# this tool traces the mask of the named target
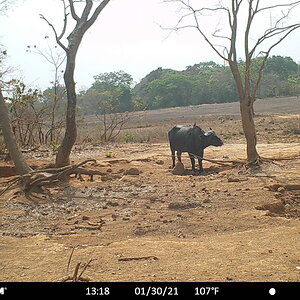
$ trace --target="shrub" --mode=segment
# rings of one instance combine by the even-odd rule
[[[130,133],[126,133],[123,137],[123,141],[127,143],[132,142],[134,141],[136,136],[135,135],[135,134]]]

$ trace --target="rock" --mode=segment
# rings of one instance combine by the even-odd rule
[[[165,164],[164,163],[164,161],[162,160],[156,160],[156,164],[161,165]]]
[[[126,171],[125,169],[124,175],[127,175],[136,176],[140,174],[140,170],[137,168],[133,167],[128,169]]]
[[[143,226],[137,226],[134,228],[133,229],[134,234],[140,236],[144,235],[150,232],[153,232],[159,230],[159,226],[147,225]]]
[[[277,192],[281,192],[279,193],[285,192],[285,188],[283,186],[279,186],[281,187],[278,187]]]
[[[106,175],[102,175],[101,177],[101,181],[110,181],[114,180],[119,179],[122,177],[120,174],[108,174]]]
[[[184,166],[182,162],[178,161],[175,166],[173,170],[172,169],[172,174],[175,175],[183,175],[183,174],[185,170]]]
[[[106,204],[106,206],[119,206],[119,203],[117,201],[109,200],[108,200]]]
[[[272,216],[273,215],[280,215],[285,213],[285,205],[281,202],[283,201],[278,201],[274,203],[269,203],[259,206],[255,207],[256,209],[261,210],[267,210],[270,212],[266,215]]]
[[[229,175],[227,178],[228,182],[240,182],[249,180],[247,178],[239,177],[238,177],[234,175]]]
[[[177,237],[180,238],[184,238],[187,236],[184,234],[183,233],[181,230],[178,230],[178,234]]]
[[[118,217],[118,215],[114,213],[111,215],[111,216],[114,222]]]
[[[168,206],[169,209],[173,209],[178,210],[194,208],[200,205],[202,205],[197,203],[192,202],[182,201],[174,201],[176,202],[171,202]]]

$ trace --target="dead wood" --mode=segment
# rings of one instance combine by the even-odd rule
[[[58,281],[63,282],[69,281],[76,282],[88,282],[92,280],[88,277],[82,277],[83,273],[85,272],[87,268],[94,259],[91,258],[84,266],[82,270],[79,275],[78,275],[81,264],[81,262],[77,263],[74,270],[73,275],[71,275],[65,276],[58,280]],[[69,258],[67,268],[67,272],[69,271],[69,267],[72,259],[75,248],[76,247],[73,247]]]
[[[160,259],[155,256],[151,255],[152,256],[136,257],[131,257],[123,258],[119,258],[118,261],[122,261],[124,262],[129,261],[133,261],[148,260],[158,260]]]
[[[105,173],[97,170],[88,170],[84,168],[79,167],[76,169],[75,176],[75,177],[80,178],[78,179],[83,180],[82,177],[82,175],[86,175],[90,176],[90,180],[91,182],[94,181],[94,175],[104,176],[108,174]]]
[[[24,153],[28,153],[33,152],[39,149],[40,147],[41,146],[36,146],[36,147],[28,149],[21,149],[21,152]]]
[[[71,253],[68,261],[67,268],[67,273],[69,270],[69,268],[71,261],[75,248],[76,247],[72,247]]]
[[[78,275],[79,268],[81,264],[81,262],[77,263],[77,264],[75,268],[74,273],[72,277],[72,281],[74,282],[78,281],[77,275]]]
[[[84,170],[81,166],[89,162],[96,162],[96,159],[88,159],[84,161],[74,165],[65,166],[65,167],[49,169],[39,170],[35,170],[27,174],[23,175],[16,176],[13,178],[2,182],[1,185],[8,185],[0,192],[0,196],[9,190],[16,186],[20,186],[23,192],[29,193],[37,188],[38,192],[45,192],[44,187],[48,186],[67,179],[70,175],[79,173],[83,173],[87,174],[91,176],[94,175],[98,175],[97,171],[88,170]]]
[[[75,225],[75,229],[79,229],[90,230],[101,230],[101,228],[103,224],[101,225],[89,225],[91,226],[85,225]]]

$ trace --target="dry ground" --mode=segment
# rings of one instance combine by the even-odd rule
[[[73,160],[77,162],[87,157],[95,157],[98,163],[89,165],[89,168],[103,171],[104,175],[95,177],[92,183],[84,176],[84,181],[74,178],[58,187],[51,188],[52,199],[33,197],[29,200],[20,195],[5,194],[0,200],[0,281],[55,281],[72,274],[77,263],[81,262],[81,270],[88,261],[92,259],[83,276],[95,281],[300,281],[300,222],[300,191],[295,189],[300,183],[300,141],[297,122],[300,118],[298,114],[282,115],[263,115],[256,119],[259,135],[259,151],[261,156],[271,158],[298,157],[290,160],[265,161],[260,169],[250,172],[243,167],[227,167],[204,162],[207,174],[203,176],[176,176],[171,174],[168,143],[141,143],[86,146],[78,145],[73,154]],[[245,158],[245,145],[241,136],[238,118],[222,116],[217,123],[226,145],[218,148],[209,147],[204,155],[208,158],[232,160]],[[50,152],[30,153],[30,165],[41,168],[49,163]],[[9,164],[0,161],[1,181],[12,172]],[[134,167],[139,170],[139,175],[124,175],[124,171]],[[191,167],[186,154],[183,159],[186,169]],[[75,246],[71,262],[67,272],[68,259]],[[212,119],[209,115],[203,122],[211,123]]]

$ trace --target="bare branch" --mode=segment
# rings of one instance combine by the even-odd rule
[[[40,13],[40,18],[46,21],[46,22],[52,29],[54,33],[56,41],[63,50],[67,52],[68,50],[66,46],[60,41],[61,37],[60,38],[61,34],[59,37],[56,30],[54,26],[41,14]]]
[[[105,7],[110,1],[111,0],[103,0],[98,6],[95,10],[93,14],[87,22],[87,26],[88,28],[94,23],[98,16]]]
[[[69,3],[71,14],[74,20],[76,20],[78,22],[80,18],[78,16],[75,11],[74,4],[73,0],[68,0],[69,2]]]
[[[77,19],[77,24],[80,20],[80,22],[86,22],[87,20],[93,5],[93,1],[91,0],[86,0],[86,4],[81,17],[78,21]],[[71,1],[73,0],[68,0]]]
[[[281,7],[283,7],[296,6],[300,4],[300,1],[293,1],[295,2],[284,4],[279,4],[266,7],[261,8],[257,10],[257,12],[261,12],[262,11],[271,9]]]
[[[10,5],[12,5],[14,0],[1,0],[0,3],[0,15],[5,15],[6,11],[9,9]]]
[[[66,10],[66,5],[64,0],[63,0],[64,10],[64,23],[63,28],[61,33],[58,37],[58,40],[62,40],[61,39],[65,33],[67,25],[67,20],[68,14]]]
[[[294,30],[300,27],[300,24],[292,24],[292,25],[284,27],[278,28],[272,28],[267,31],[264,35],[259,38],[255,44],[252,49],[249,53],[251,57],[254,53],[259,45],[261,45],[264,41],[273,37],[277,35],[283,34],[284,32],[288,31],[287,35],[284,36],[284,38],[288,35]],[[278,42],[274,44],[275,47],[278,43]],[[279,41],[282,41],[282,39],[279,39]]]
[[[262,74],[266,63],[270,53],[273,48],[275,47],[285,39],[290,33],[298,28],[300,28],[300,24],[297,24],[299,25],[289,28],[289,29],[285,35],[281,37],[278,41],[269,47],[269,49],[265,52],[265,55],[259,71],[259,75],[254,88],[253,93],[254,99],[255,97],[260,84],[262,78]]]
[[[194,19],[196,25],[195,27],[205,40],[218,55],[224,60],[228,61],[228,58],[227,58],[222,54],[219,52],[215,45],[211,42],[207,36],[201,29],[198,21],[197,14],[200,10],[195,10],[189,5],[185,3],[186,6],[192,11]],[[202,8],[203,11],[206,8]],[[225,46],[224,48],[226,48]]]

